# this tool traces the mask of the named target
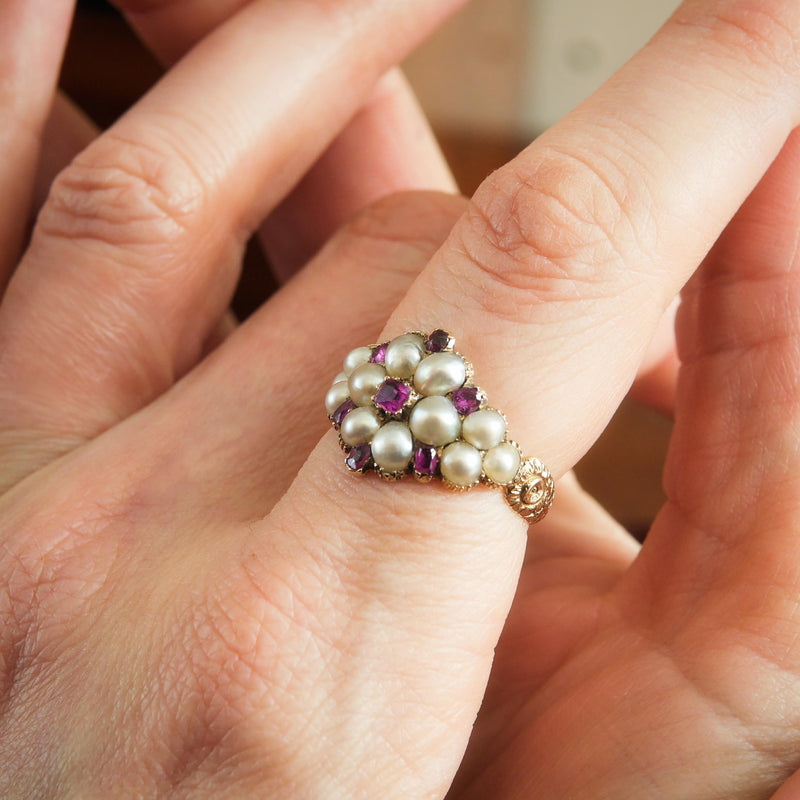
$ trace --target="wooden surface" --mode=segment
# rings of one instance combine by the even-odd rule
[[[632,402],[626,402],[599,441],[576,469],[582,482],[618,520],[639,536],[643,536],[663,500],[660,475],[671,426],[663,417]],[[155,60],[132,36],[121,19],[96,1],[82,3],[75,24],[62,75],[61,85],[102,126],[107,126],[158,79],[161,69]],[[500,133],[479,132],[471,130],[439,129],[438,133],[446,156],[464,193],[470,195],[483,178],[518,152],[526,143]],[[268,268],[256,247],[251,247],[235,301],[236,312],[244,317],[262,302],[274,288]],[[413,77],[417,83],[425,80],[425,70],[418,70]],[[435,64],[422,58],[430,73],[435,75]],[[426,94],[433,96],[442,87],[434,87]]]

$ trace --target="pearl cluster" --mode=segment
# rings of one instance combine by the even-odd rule
[[[342,371],[334,380],[325,401],[329,417],[340,435],[340,442],[347,455],[346,464],[354,472],[376,471],[384,478],[395,479],[412,474],[423,482],[440,477],[449,488],[462,490],[480,483],[508,487],[521,469],[522,459],[519,447],[507,437],[506,419],[499,411],[487,405],[485,393],[472,382],[473,369],[469,362],[454,350],[454,339],[447,331],[437,330],[429,335],[417,332],[402,335],[387,343],[357,348],[346,356]]]

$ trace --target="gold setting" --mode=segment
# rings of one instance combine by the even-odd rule
[[[506,429],[501,443],[513,446],[520,455],[520,466],[514,478],[506,483],[498,483],[488,477],[484,467],[479,477],[470,486],[454,483],[443,476],[440,467],[436,468],[435,475],[423,474],[415,470],[413,453],[406,470],[387,472],[373,462],[368,445],[347,446],[343,440],[340,431],[340,425],[333,422],[335,414],[328,415],[339,436],[340,447],[349,456],[357,448],[363,447],[369,457],[362,468],[348,467],[354,474],[377,472],[380,478],[388,482],[394,482],[411,475],[420,483],[431,483],[435,476],[448,490],[456,492],[466,492],[478,485],[502,489],[508,505],[530,524],[541,521],[553,503],[555,486],[551,473],[540,460],[533,458],[526,459],[520,445],[508,437],[508,420],[502,411],[490,405],[485,391],[474,382],[474,368],[471,362],[455,349],[455,338],[445,331],[437,330],[431,336],[437,333],[448,338],[446,346],[436,350],[427,350],[423,357],[433,352],[449,352],[460,357],[465,364],[466,379],[459,389],[475,389],[478,408],[473,411],[493,410],[504,420]],[[409,379],[392,379],[406,384],[410,389],[409,397],[398,412],[387,411],[373,403],[384,423],[394,421],[408,423],[411,411],[424,396],[415,388],[413,373]],[[437,462],[441,464],[442,454],[447,445],[435,447]],[[430,337],[423,331],[409,331],[427,343]],[[389,343],[368,345],[373,352]],[[475,447],[483,460],[489,451]],[[463,441],[473,447],[468,441],[460,437],[454,441]],[[462,421],[470,415],[460,414]],[[414,440],[416,448],[422,444]],[[360,467],[362,462],[356,462],[356,466]]]
[[[506,500],[511,508],[530,523],[536,523],[544,517],[552,504],[554,498],[555,486],[551,473],[541,461],[534,458],[530,458],[523,461],[515,478],[505,489]]]

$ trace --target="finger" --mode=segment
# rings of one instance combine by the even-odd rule
[[[643,570],[660,558],[660,584],[679,580],[699,595],[711,585],[733,586],[738,579],[736,597],[742,607],[734,618],[742,622],[755,601],[761,619],[771,618],[763,587],[776,583],[783,587],[774,597],[776,603],[796,601],[796,580],[789,575],[783,577],[775,562],[795,546],[800,456],[795,435],[800,397],[796,364],[800,350],[798,296],[797,224],[800,219],[800,133],[793,133],[780,156],[716,245],[699,273],[686,288],[677,323],[682,364],[675,428],[665,474],[669,505],[651,533],[643,555]],[[743,589],[754,586],[757,597]]]
[[[446,237],[466,205],[465,199],[440,193],[413,193],[389,196],[358,215],[334,237],[300,274],[241,326],[222,347],[184,379],[145,416],[169,419],[172,434],[163,441],[164,453],[155,455],[155,463],[167,458],[172,465],[169,486],[191,483],[195,490],[183,499],[208,519],[249,521],[265,514],[283,494],[329,424],[318,408],[330,385],[327,364],[341,362],[346,354],[345,339],[374,340],[405,291]],[[204,419],[202,435],[190,435],[188,429],[198,419]]]
[[[53,181],[62,170],[99,135],[100,131],[84,113],[64,93],[58,92],[55,97],[54,102],[43,133],[41,153],[35,184],[33,210],[36,214],[45,202]],[[219,346],[236,327],[238,323],[231,311],[227,311],[221,318],[213,330],[204,348],[203,355]]]
[[[33,212],[35,216],[44,204],[54,179],[71,161],[97,137],[99,131],[87,116],[67,97],[58,91],[55,96],[42,136],[42,147],[34,186],[33,203]]]
[[[674,417],[677,387],[680,364],[677,354],[674,350],[665,355],[661,361],[653,365],[645,372],[639,371],[630,391],[630,396],[638,402],[662,414],[668,418]]]
[[[576,571],[582,571],[588,562],[607,562],[618,576],[629,566],[638,553],[640,546],[633,536],[611,517],[580,485],[574,473],[569,471],[558,483],[556,503],[545,519],[536,527],[535,534],[528,538],[525,561],[527,567],[537,564],[537,569],[529,569],[523,582],[527,591],[534,591],[558,581],[576,583]],[[553,571],[554,561],[559,561],[561,569]],[[574,563],[574,568],[563,568],[567,561]]]
[[[675,398],[680,361],[677,354],[675,342],[675,316],[679,303],[675,299],[661,319],[639,367],[638,372],[630,391],[630,396],[637,401],[669,417],[674,416]]]
[[[292,192],[261,226],[260,237],[276,276],[284,281],[308,261],[333,232],[362,209],[384,196],[406,190],[456,191],[455,183],[440,153],[437,142],[410,88],[398,70],[383,77],[371,97]],[[129,17],[143,39],[164,62],[171,63],[243,5],[243,0],[228,0],[213,3],[203,0],[177,4],[168,0],[139,11],[128,0],[118,0],[117,6],[131,12]]]
[[[0,151],[4,155],[0,168],[0,197],[4,198],[8,208],[0,217],[0,292],[6,284],[20,255],[28,220],[27,210],[31,202],[42,133],[50,106],[71,18],[73,2],[68,0],[8,0],[0,5]]]
[[[387,338],[409,330],[449,329],[475,367],[475,379],[510,420],[510,432],[527,453],[541,457],[559,476],[572,466],[600,432],[628,388],[661,315],[779,151],[798,118],[798,66],[795,55],[800,36],[800,9],[795,2],[772,2],[769,14],[755,14],[753,2],[687,2],[654,40],[590,101],[538,140],[479,190],[473,205],[400,304],[383,334]],[[423,675],[427,664],[452,665],[460,680],[411,685],[417,703],[405,718],[407,725],[448,742],[433,765],[422,748],[396,743],[420,776],[456,767],[465,747],[472,716],[478,707],[495,645],[510,604],[524,548],[525,526],[506,509],[498,492],[477,490],[461,496],[408,480],[394,485],[344,474],[337,436],[331,431],[310,456],[286,496],[263,526],[253,531],[253,547],[276,536],[285,542],[304,520],[297,559],[336,582],[346,564],[346,596],[352,604],[379,603],[383,640],[397,643],[392,662],[375,680],[375,692],[398,675]],[[454,731],[447,709],[461,708],[464,724]],[[267,565],[257,575],[269,585]]]
[[[164,64],[170,65],[176,62],[197,43],[225,21],[254,0],[149,0],[143,4],[140,0],[113,0],[113,4],[123,13],[140,36]]]
[[[195,363],[227,303],[238,275],[241,250],[251,230],[297,179],[361,103],[378,77],[444,15],[448,3],[381,4],[354,0],[333,5],[293,4],[262,0],[246,7],[233,19],[206,39],[124,118],[98,139],[60,176],[40,216],[31,249],[6,298],[0,333],[2,383],[16,387],[13,395],[0,396],[0,418],[17,448],[30,438],[44,454],[50,438],[57,453],[66,443],[90,437],[152,399]]]
[[[203,353],[204,358],[211,352],[223,344],[227,339],[238,327],[239,323],[233,311],[228,310],[221,318],[218,324],[211,334],[205,345]]]
[[[428,190],[457,192],[455,182],[426,119],[405,79],[399,71],[393,71],[383,78],[370,99],[289,196],[270,216],[260,229],[261,239],[276,275],[284,281],[296,272],[340,226],[357,213],[382,197],[405,190]]]
[[[796,800],[800,795],[800,772],[795,772],[778,790],[776,793],[771,796],[771,800]]]

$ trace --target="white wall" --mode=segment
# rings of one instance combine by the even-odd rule
[[[407,72],[431,118],[440,127],[486,134],[531,138],[566,114],[638,50],[677,6],[679,0],[474,0],[407,63]]]

